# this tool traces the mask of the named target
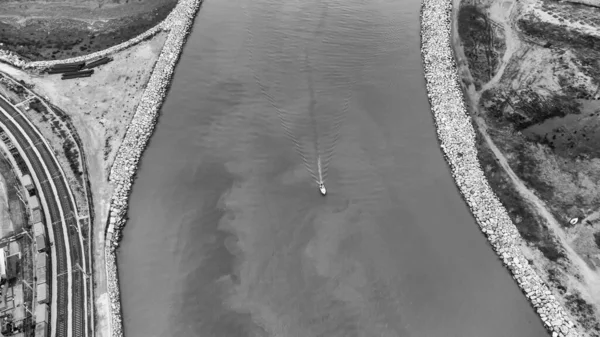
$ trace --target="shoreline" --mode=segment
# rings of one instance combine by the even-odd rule
[[[168,91],[174,71],[188,36],[191,31],[195,17],[203,0],[181,0],[165,20],[160,25],[160,29],[169,30],[169,34],[162,50],[134,115],[127,129],[125,136],[110,170],[109,182],[114,185],[114,189],[109,208],[108,221],[106,228],[105,258],[107,274],[107,290],[109,298],[109,306],[110,316],[108,325],[110,337],[120,337],[124,335],[120,299],[116,250],[119,240],[122,235],[121,231],[127,220],[128,201],[140,158],[153,132],[160,109]],[[139,42],[143,39],[138,36]]]
[[[529,264],[520,249],[519,244],[522,240],[515,226],[509,217],[506,210],[490,187],[479,163],[476,146],[476,134],[471,118],[467,112],[464,97],[459,82],[458,70],[452,46],[452,22],[453,0],[423,0],[421,10],[421,52],[427,93],[433,115],[439,142],[445,159],[450,167],[452,175],[459,190],[479,226],[498,256],[509,270],[518,285],[538,314],[545,328],[554,336],[580,336],[566,311]]]

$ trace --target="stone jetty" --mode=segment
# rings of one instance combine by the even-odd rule
[[[467,112],[462,91],[459,84],[459,79],[451,43],[452,0],[423,0],[421,11],[421,51],[428,95],[435,122],[440,145],[449,164],[456,183],[481,229],[485,234],[493,248],[511,272],[514,278],[539,315],[544,325],[553,336],[571,337],[580,336],[565,310],[551,292],[544,282],[531,267],[519,248],[521,238],[505,209],[492,190],[480,166],[475,145],[476,135],[471,119]]]
[[[108,178],[114,187],[109,213],[109,225],[107,230],[106,253],[106,262],[111,319],[109,324],[111,337],[119,337],[123,336],[119,288],[116,260],[116,250],[121,234],[121,230],[125,223],[128,201],[132,185],[140,158],[152,134],[158,116],[159,110],[166,95],[173,73],[186,39],[192,27],[194,18],[201,4],[202,0],[180,0],[173,12],[159,26],[161,30],[168,30],[169,34],[135,113],[120,147]],[[148,37],[141,36],[135,39],[143,39]],[[156,34],[152,30],[149,34]],[[134,41],[130,45],[139,42]]]

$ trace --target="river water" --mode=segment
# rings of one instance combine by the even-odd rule
[[[155,133],[143,158],[131,199],[130,215],[119,254],[119,264],[126,336],[211,336],[220,337],[271,336],[293,337],[378,336],[547,336],[540,322],[484,238],[459,195],[439,149],[424,86],[419,49],[419,0],[322,0],[286,1],[262,0],[207,0],[201,9],[179,64]],[[322,198],[317,187],[319,157],[329,194]]]

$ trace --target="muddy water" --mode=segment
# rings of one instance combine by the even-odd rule
[[[131,199],[130,218],[119,255],[126,336],[368,336],[547,336],[537,317],[487,244],[456,190],[439,150],[424,87],[419,50],[419,0],[393,1],[324,0],[320,1],[225,0],[205,2],[185,50],[156,132],[143,158]],[[326,162],[328,197],[320,196],[311,172],[319,155]]]

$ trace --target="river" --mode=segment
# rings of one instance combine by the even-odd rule
[[[304,1],[244,0],[207,0],[198,14],[193,31],[187,43],[153,137],[143,157],[131,198],[128,222],[118,256],[126,336],[200,336],[205,337],[308,336],[444,336],[548,336],[537,316],[487,243],[459,195],[439,149],[424,86],[419,41],[419,0],[308,0]],[[328,196],[322,197],[317,190],[317,158],[321,159]]]

